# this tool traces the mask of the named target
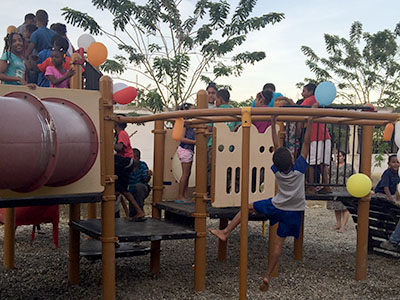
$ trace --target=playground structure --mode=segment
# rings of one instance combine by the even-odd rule
[[[243,125],[236,135],[236,142],[241,141],[232,152],[238,155],[232,169],[240,168],[240,190],[236,193],[240,199],[240,205],[243,212],[241,223],[241,236],[240,299],[246,299],[247,257],[247,238],[248,204],[251,199],[250,172],[254,167],[251,163],[251,146],[255,138],[252,134],[251,124],[252,120],[269,120],[271,115],[277,115],[279,122],[293,121],[302,122],[309,116],[316,116],[315,122],[339,124],[358,125],[362,127],[362,151],[360,171],[369,176],[371,167],[372,141],[372,126],[382,126],[389,122],[395,122],[400,115],[368,112],[338,111],[329,109],[273,108],[252,108],[207,110],[206,91],[199,91],[197,97],[197,110],[164,113],[150,116],[138,117],[122,117],[113,115],[112,90],[112,80],[104,76],[100,81],[100,92],[75,90],[39,89],[32,92],[39,98],[55,97],[71,101],[85,111],[92,121],[99,136],[100,156],[97,156],[93,165],[82,178],[73,183],[61,187],[46,186],[27,193],[8,190],[0,190],[0,206],[7,207],[5,234],[4,265],[9,269],[13,267],[13,233],[15,221],[13,207],[20,206],[37,200],[38,204],[53,203],[50,198],[71,198],[70,205],[70,245],[69,284],[79,284],[79,231],[99,239],[102,243],[103,299],[115,299],[115,241],[151,240],[151,271],[155,274],[160,273],[160,244],[162,239],[187,238],[195,238],[195,277],[194,288],[198,291],[204,290],[206,271],[206,226],[208,197],[206,176],[207,146],[208,133],[207,124],[211,122],[218,123],[241,120]],[[154,138],[154,158],[153,197],[152,219],[142,223],[130,223],[114,219],[114,204],[113,127],[114,120],[132,123],[155,121]],[[161,218],[161,207],[163,199],[166,132],[164,122],[174,120],[179,117],[185,117],[187,124],[195,128],[196,136],[196,176],[195,203],[191,214],[194,219],[194,232],[190,230],[182,230],[173,234],[167,230],[160,234],[161,230],[157,225],[168,226],[168,222],[156,221]],[[358,201],[357,253],[356,260],[356,280],[366,279],[367,263],[368,222],[370,196],[366,196]],[[93,210],[89,214],[89,220],[80,220],[80,202],[87,202],[87,198],[96,198],[101,192],[102,220],[96,220]],[[303,235],[294,244],[294,259],[302,259]],[[0,95],[18,91],[28,91],[22,87],[1,86]],[[232,206],[230,202],[217,204],[220,198],[214,184],[212,188],[214,203],[219,207]],[[276,225],[269,228],[269,240],[271,244],[276,233]],[[226,245],[221,244],[219,249],[222,260],[226,251]],[[121,229],[128,227],[137,229],[134,233],[127,234]],[[3,182],[1,188],[20,188]],[[219,140],[214,140],[214,152],[218,151]],[[218,137],[218,130],[224,131],[223,126],[217,126],[214,132]],[[231,189],[235,189],[235,176],[232,174]],[[264,145],[264,151],[259,153],[272,153]],[[223,171],[226,165],[217,162]],[[228,219],[221,219],[221,227]],[[282,140],[285,131],[281,130],[280,135]],[[264,171],[270,170],[267,162]],[[167,227],[173,232],[177,227]],[[39,175],[34,183],[42,179]],[[224,146],[225,151],[229,151],[229,147]],[[255,186],[260,187],[260,179]],[[214,179],[218,170],[214,170]],[[146,226],[153,227],[145,231]],[[74,87],[79,87],[79,80]],[[265,188],[266,193],[272,192]],[[265,197],[259,194],[255,197]]]

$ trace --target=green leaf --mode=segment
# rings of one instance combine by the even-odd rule
[[[100,67],[102,71],[112,74],[116,74],[120,75],[124,73],[126,70],[126,66],[120,62],[119,61],[107,59]]]
[[[69,8],[65,7],[60,10],[64,11],[62,12],[62,16],[64,16],[67,23],[81,28],[85,30],[90,32],[90,34],[94,34],[96,35],[101,34],[101,28],[98,23],[94,20],[94,18],[85,13],[80,12]]]

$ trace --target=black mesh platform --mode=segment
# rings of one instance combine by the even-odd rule
[[[150,246],[140,245],[135,244],[131,242],[132,243],[128,243],[120,243],[116,244],[115,251],[115,258],[122,257],[130,257],[135,256],[146,255],[151,252]],[[89,260],[96,260],[102,258],[102,247],[101,242],[95,239],[89,239],[82,242],[80,248],[80,256],[88,259]]]
[[[164,210],[167,212],[187,217],[191,217],[195,211],[195,203],[178,203],[174,201],[164,201],[156,204],[157,208]],[[223,218],[232,219],[239,211],[241,207],[237,207],[215,208],[208,203],[206,208],[208,216],[212,219],[218,219]],[[256,221],[263,220],[267,220],[263,214],[254,213],[249,215],[249,220]]]
[[[151,241],[163,240],[186,239],[192,239],[196,237],[195,231],[185,226],[161,219],[148,218],[145,222],[132,222],[122,218],[117,218],[115,221],[115,234],[119,242]],[[76,229],[96,239],[100,238],[101,234],[101,219],[90,219],[88,220],[82,220],[78,222],[72,222],[71,226]]]
[[[14,199],[16,198],[10,199],[0,198],[0,208],[20,207],[31,206],[55,205],[60,204],[67,204],[90,203],[101,202],[102,193],[92,193],[90,194],[82,194],[60,195],[52,196],[32,197],[20,198]]]

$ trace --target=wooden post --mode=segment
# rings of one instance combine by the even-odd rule
[[[69,284],[74,285],[78,285],[80,280],[80,267],[79,263],[80,259],[80,234],[79,230],[72,229],[71,224],[74,221],[78,222],[80,219],[80,204],[71,204],[69,207],[69,265]],[[74,53],[71,57],[70,61],[71,67],[76,73],[71,77],[70,84],[71,89],[82,89],[82,78],[81,65],[75,63],[81,60],[79,53]]]
[[[206,210],[207,188],[207,163],[207,150],[208,132],[207,125],[204,124],[195,130],[196,136],[196,176],[195,199],[195,213],[193,214],[194,218],[196,235],[195,244],[195,278],[194,287],[196,291],[203,291],[205,287],[206,259],[206,216],[207,218]],[[197,94],[197,108],[208,108],[207,99],[207,94],[205,90],[200,90]]]
[[[368,244],[368,234],[369,216],[370,198],[369,194],[365,197],[359,199],[358,208],[357,235],[356,262],[356,269],[355,280],[365,280],[367,275],[367,266]],[[372,144],[373,126],[363,126],[362,131],[362,143],[361,147],[362,151],[361,161],[360,172],[370,177],[371,175]]]
[[[5,268],[9,270],[14,268],[15,254],[15,238],[16,216],[16,212],[15,208],[5,208],[4,239],[4,264]]]
[[[158,120],[154,122],[154,154],[153,167],[154,171],[153,180],[152,208],[152,217],[157,219],[161,218],[161,212],[156,206],[157,203],[162,201],[163,191],[164,158],[165,150],[165,136],[166,132],[164,128],[164,121]],[[151,252],[150,271],[155,275],[160,274],[160,247],[161,241],[151,241]]]
[[[102,291],[103,299],[115,299],[115,243],[117,240],[115,236],[115,188],[114,183],[115,179],[114,166],[114,135],[113,133],[114,123],[110,118],[113,114],[113,106],[112,91],[113,87],[111,78],[107,76],[103,76],[100,80],[100,87],[101,97],[100,102],[101,138],[101,158],[104,165],[102,168],[102,183],[105,187],[103,193],[101,206],[102,222],[102,235],[100,239],[102,243]]]
[[[247,298],[247,273],[248,251],[248,219],[249,209],[248,205],[249,201],[249,176],[250,154],[250,137],[251,115],[251,107],[242,107],[242,164],[241,169],[242,173],[241,180],[241,206],[240,241],[240,278],[239,299],[243,300]]]
[[[219,239],[218,240],[218,261],[225,261],[227,257],[227,241],[223,241]],[[221,218],[219,224],[219,229],[221,229],[221,230],[226,228],[228,224],[228,219],[226,218]]]
[[[74,229],[70,226],[73,221],[80,221],[80,204],[71,204],[69,207],[69,226],[70,224],[69,230],[69,285],[78,285],[80,280],[80,234],[79,230]]]

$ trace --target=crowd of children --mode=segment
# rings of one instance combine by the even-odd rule
[[[44,87],[65,88],[69,88],[69,82],[74,73],[70,68],[69,57],[73,51],[73,47],[66,35],[66,26],[60,23],[56,23],[47,28],[49,17],[45,10],[40,9],[34,14],[30,13],[25,15],[24,23],[17,27],[13,26],[9,26],[9,31],[4,39],[5,45],[3,53],[0,59],[0,79],[2,84],[27,85],[32,88],[36,86]]]
[[[332,193],[328,183],[344,184],[348,177],[354,173],[353,166],[345,164],[346,152],[338,151],[337,164],[329,170],[332,160],[332,149],[331,138],[328,128],[322,123],[313,123],[312,118],[308,119],[302,146],[300,151],[296,152],[296,141],[300,135],[300,126],[289,127],[287,145],[280,147],[276,129],[276,117],[272,116],[271,121],[253,121],[259,133],[264,133],[271,125],[274,148],[272,172],[274,172],[278,190],[274,197],[250,204],[250,209],[265,214],[270,220],[272,225],[279,222],[278,229],[268,267],[260,287],[264,291],[268,289],[273,271],[278,261],[286,237],[290,236],[299,237],[302,214],[305,208],[305,192],[306,171],[308,168],[308,182],[307,193]],[[8,33],[5,39],[5,47],[0,59],[0,79],[3,84],[20,85],[35,84],[42,87],[69,88],[69,82],[74,73],[69,64],[69,57],[74,50],[66,35],[67,31],[65,24],[55,23],[48,28],[48,13],[39,9],[35,14],[27,14],[22,25]],[[146,164],[140,161],[140,151],[131,147],[129,136],[125,130],[127,124],[115,122],[115,141],[114,145],[115,155],[115,171],[118,178],[115,183],[116,195],[124,195],[129,202],[129,211],[123,199],[119,198],[125,210],[126,216],[135,222],[147,220],[143,209],[143,202],[150,192],[149,181],[152,175]],[[193,202],[188,194],[188,182],[194,155],[195,135],[192,127],[184,126],[177,153],[181,163],[182,171],[177,198],[177,202],[184,203]],[[381,179],[375,189],[376,196],[386,198],[391,201],[395,201],[395,195],[400,179],[398,174],[399,164],[396,155],[390,155],[388,162],[389,168],[384,172]],[[276,92],[275,84],[267,83],[252,102],[252,107],[272,107],[279,101],[291,105],[295,105],[293,101]],[[229,90],[219,89],[215,83],[211,83],[207,86],[208,108],[231,108]],[[328,203],[328,208],[335,210],[337,223],[333,229],[343,233],[350,214],[343,205],[339,206],[335,203]],[[318,103],[314,95],[316,85],[311,83],[304,86],[301,99],[298,105],[305,106],[318,107]],[[240,211],[225,229],[211,230],[212,234],[225,241],[234,228],[240,224]],[[397,248],[400,241],[400,222],[388,241],[383,243],[383,247],[392,250]],[[210,133],[208,145],[208,184],[210,186],[212,138]],[[322,174],[322,188],[317,191],[315,184],[316,173]],[[240,122],[227,122],[230,131],[239,131]],[[184,103],[180,109],[187,110],[194,107],[188,103]],[[208,125],[211,134],[213,124]],[[119,208],[115,215],[119,216]]]

